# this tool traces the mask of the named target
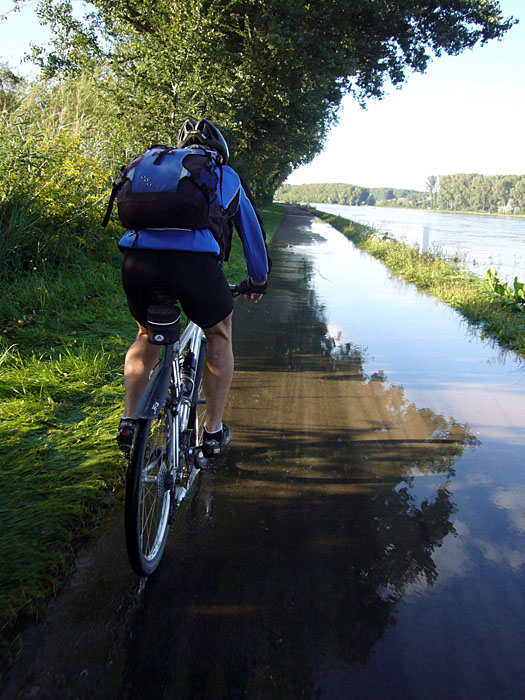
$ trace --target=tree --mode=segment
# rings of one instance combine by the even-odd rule
[[[293,0],[196,0],[177,2],[173,0],[93,0],[94,10],[82,24],[73,17],[70,0],[40,0],[39,15],[54,28],[56,37],[52,51],[35,51],[48,75],[90,69],[94,61],[103,62],[117,81],[112,83],[113,94],[124,109],[146,115],[160,137],[172,138],[182,118],[190,114],[207,116],[222,125],[236,155],[235,163],[262,197],[268,197],[295,167],[312,159],[321,150],[327,130],[337,120],[337,111],[344,93],[352,93],[363,105],[369,97],[382,97],[385,83],[402,84],[408,71],[424,72],[432,57],[445,53],[455,55],[479,42],[501,37],[515,21],[502,17],[497,0],[413,0],[393,3],[389,0],[326,0],[321,3],[303,3]]]
[[[0,62],[0,113],[8,113],[13,111],[19,103],[23,96],[27,85],[25,79],[18,76],[13,72],[9,68],[5,63]]]
[[[518,176],[495,176],[493,189],[494,191],[494,211],[506,211],[509,207],[510,194],[513,187],[519,179]],[[511,204],[510,207],[512,209]]]
[[[427,178],[426,184],[426,188],[429,192],[431,196],[431,207],[433,208],[435,205],[435,198],[437,187],[437,177],[432,175]]]
[[[525,212],[525,177],[522,177],[515,183],[510,193],[510,197],[513,207],[520,210],[521,212]]]

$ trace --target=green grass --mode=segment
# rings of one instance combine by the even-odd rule
[[[525,357],[525,314],[523,305],[510,303],[504,292],[498,293],[498,285],[486,278],[481,278],[465,270],[460,260],[451,260],[434,253],[420,255],[417,248],[395,240],[365,225],[350,221],[344,218],[312,210],[320,218],[328,222],[351,240],[359,247],[380,260],[397,275],[421,289],[437,297],[459,311],[467,319],[478,328],[482,337],[491,338],[505,348],[513,350]]]
[[[0,560],[2,564],[0,576],[0,662],[3,666],[15,657],[20,644],[21,621],[40,616],[47,602],[60,588],[71,567],[79,543],[85,542],[112,503],[123,481],[125,465],[114,439],[123,400],[122,368],[125,351],[136,335],[136,326],[129,313],[120,282],[120,256],[115,244],[103,261],[82,257],[61,267],[37,267],[5,285],[0,307],[0,438],[3,456],[0,472]],[[246,276],[241,246],[236,240],[226,270],[229,281],[238,282]],[[284,216],[284,208],[274,205],[262,211],[269,242]]]

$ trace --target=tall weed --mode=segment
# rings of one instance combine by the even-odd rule
[[[525,309],[525,283],[520,282],[516,276],[512,285],[500,280],[496,269],[490,268],[486,274],[487,281],[491,289],[506,306],[513,310],[523,312]]]
[[[18,277],[20,273],[40,269],[44,265],[55,267],[75,260],[80,256],[103,260],[114,250],[114,241],[121,231],[112,222],[105,231],[101,223],[117,166],[135,147],[133,139],[126,138],[126,115],[117,115],[118,107],[102,99],[96,84],[96,76],[73,79],[56,85],[39,82],[33,83],[11,111],[5,111],[0,118],[0,278],[2,282]]]
[[[107,253],[109,236],[100,226],[101,211],[108,192],[109,173],[106,166],[89,155],[85,146],[86,138],[75,133],[71,124],[58,125],[17,121],[15,115],[9,119],[3,118],[0,123],[0,228],[0,259],[2,263],[2,277],[13,277],[21,271],[30,270],[45,264],[57,265],[74,259],[78,253],[103,257]]]

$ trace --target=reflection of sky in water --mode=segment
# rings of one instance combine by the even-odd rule
[[[468,268],[482,277],[489,267],[496,267],[501,277],[511,282],[516,274],[521,280],[525,280],[525,219],[482,215],[450,214],[419,210],[316,204],[318,210],[334,213],[389,233],[395,237],[406,242],[419,244],[423,227],[428,227],[430,247],[451,256],[458,254],[467,261]]]
[[[520,488],[511,490],[499,489],[492,495],[492,502],[499,508],[505,509],[512,527],[520,534],[525,534],[525,485]]]
[[[367,357],[367,372],[383,371],[391,382],[402,384],[412,400],[437,412],[443,412],[478,428],[484,436],[502,437],[523,444],[523,430],[525,423],[522,409],[525,396],[525,366],[513,353],[505,353],[488,341],[481,340],[478,333],[454,310],[397,278],[393,278],[382,263],[361,252],[334,229],[318,221],[313,224],[315,232],[325,237],[325,244],[318,244],[311,251],[315,251],[315,287],[320,299],[328,309],[328,328],[337,346],[347,341],[362,348]]]
[[[448,535],[435,557],[441,572],[438,587],[452,576],[466,576],[486,562],[520,572],[525,560],[525,507],[525,450],[525,366],[513,353],[504,353],[488,341],[483,341],[455,311],[412,286],[393,278],[382,264],[359,251],[339,233],[322,222],[315,221],[312,229],[325,240],[310,248],[316,274],[313,281],[319,299],[326,306],[328,335],[335,341],[334,357],[345,342],[363,348],[366,373],[384,372],[388,381],[402,386],[409,401],[467,424],[481,443],[481,447],[466,451],[457,466],[457,474],[450,483],[459,512],[455,534]],[[431,478],[412,472],[414,490],[420,500],[436,488]],[[428,588],[422,583],[410,589],[420,591]]]
[[[395,624],[387,629],[366,666],[350,670],[341,665],[319,672],[319,688],[330,697],[358,697],[364,687],[369,697],[395,698],[405,696],[423,698],[443,697],[514,698],[520,695],[525,677],[521,654],[525,643],[525,608],[523,601],[525,562],[525,364],[512,353],[503,352],[488,341],[483,341],[462,317],[449,307],[392,276],[382,264],[358,250],[338,232],[317,220],[313,230],[326,240],[309,248],[315,271],[313,282],[318,298],[326,307],[327,333],[335,342],[334,356],[346,342],[363,349],[365,373],[384,373],[387,382],[401,386],[408,401],[466,425],[479,441],[479,445],[465,450],[454,463],[455,475],[446,480],[414,468],[407,475],[407,485],[420,507],[435,496],[437,488],[447,488],[456,509],[451,519],[454,529],[431,553],[438,575],[432,586],[422,577],[409,584],[401,601],[396,604]],[[387,589],[382,594],[387,601],[392,592]]]

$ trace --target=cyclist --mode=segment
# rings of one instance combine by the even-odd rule
[[[119,248],[123,252],[122,281],[129,308],[138,325],[137,337],[126,354],[124,368],[125,404],[117,435],[118,446],[127,453],[130,449],[135,426],[132,417],[135,406],[149,380],[150,373],[158,361],[159,347],[148,343],[147,307],[156,301],[155,296],[159,291],[171,293],[177,298],[187,316],[203,329],[208,342],[207,358],[203,373],[203,385],[206,398],[206,413],[202,451],[207,459],[220,453],[231,441],[231,432],[222,419],[233,374],[232,323],[233,304],[232,295],[222,269],[222,259],[231,246],[232,220],[241,238],[248,276],[239,286],[241,294],[256,304],[267,290],[268,260],[263,229],[249,192],[235,171],[227,165],[229,158],[228,145],[217,127],[206,119],[186,119],[178,133],[177,148],[194,149],[198,152],[213,151],[213,162],[219,178],[217,197],[227,220],[226,232],[222,239],[212,229],[147,229],[127,231],[119,242]]]

